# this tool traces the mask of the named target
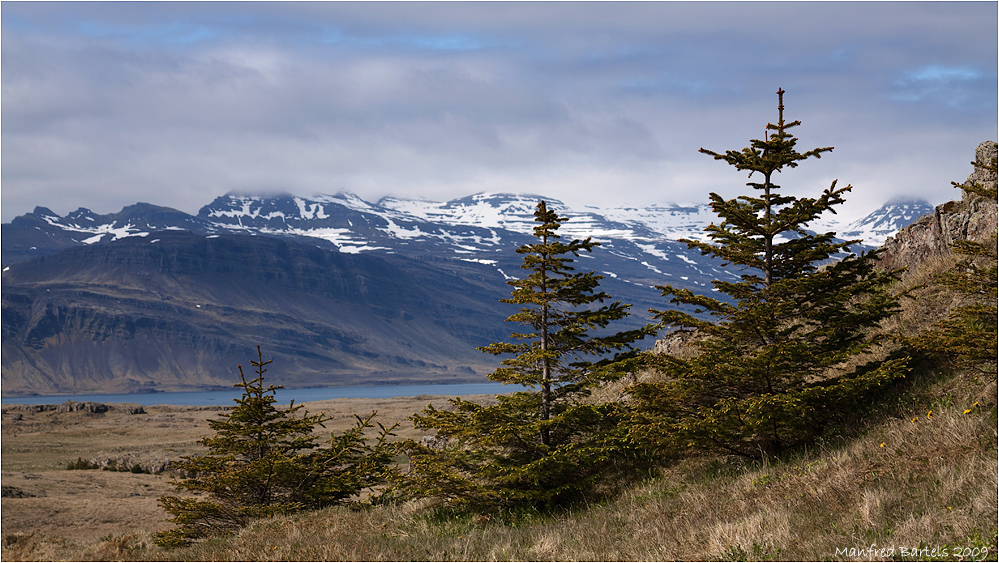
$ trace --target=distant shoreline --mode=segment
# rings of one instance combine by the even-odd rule
[[[288,388],[279,390],[275,393],[279,403],[286,403],[293,400],[297,403],[345,398],[367,398],[374,399],[428,395],[449,395],[456,396],[478,394],[493,394],[513,392],[513,388],[494,382],[476,383],[418,384],[395,385],[391,384],[337,387]],[[18,397],[0,397],[0,405],[30,405],[57,404],[67,402],[133,403],[145,406],[159,405],[198,406],[229,405],[242,394],[237,388],[220,390],[118,394],[37,395]]]

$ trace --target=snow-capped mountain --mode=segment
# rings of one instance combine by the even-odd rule
[[[921,200],[895,201],[887,203],[865,217],[837,229],[829,229],[838,232],[840,237],[846,239],[862,239],[865,245],[880,247],[887,239],[895,234],[901,229],[913,223],[921,217],[934,214],[934,208],[928,202]]]
[[[115,241],[125,237],[147,237],[160,230],[184,230],[208,236],[226,233],[283,236],[346,253],[373,252],[474,263],[491,267],[505,279],[515,277],[519,259],[512,251],[531,239],[536,203],[543,199],[566,220],[559,233],[570,238],[591,237],[602,244],[602,250],[586,256],[598,272],[643,288],[665,283],[707,288],[713,279],[737,276],[676,241],[682,238],[705,239],[704,228],[717,218],[708,205],[667,205],[574,210],[558,200],[530,194],[481,193],[445,202],[394,198],[384,198],[372,204],[349,192],[305,198],[291,195],[259,196],[228,194],[217,198],[193,216],[168,208],[141,203],[126,207],[119,213],[100,215],[82,208],[63,217],[43,207],[3,225],[3,266],[31,257],[47,255],[72,246]],[[837,231],[842,238],[862,239],[865,247],[878,247],[887,237],[933,209],[924,201],[894,202],[886,204],[863,219],[845,225],[837,224],[835,215],[816,221],[812,227],[817,232]]]
[[[492,270],[501,279],[517,278],[521,259],[515,252],[516,248],[531,241],[534,224],[533,212],[541,199],[566,218],[559,232],[566,238],[584,238],[588,236],[601,243],[599,250],[581,257],[590,268],[610,278],[612,284],[625,284],[631,287],[616,292],[643,306],[659,297],[655,285],[664,283],[708,289],[712,280],[720,278],[733,279],[737,274],[724,271],[718,261],[702,257],[682,244],[648,227],[641,221],[614,221],[596,213],[574,211],[560,201],[533,195],[497,194],[478,194],[446,202],[386,198],[371,204],[351,194],[305,198],[289,195],[258,197],[230,194],[219,198],[200,210],[197,218],[214,228],[274,235],[301,237],[347,253],[376,252],[405,255],[413,258],[476,264]]]

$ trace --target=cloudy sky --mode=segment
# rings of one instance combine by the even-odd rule
[[[977,143],[997,138],[997,2],[689,3],[414,3],[200,3],[2,2],[2,34],[2,221],[7,222],[41,204],[63,214],[82,206],[104,214],[140,200],[193,212],[225,192],[356,193],[370,202],[386,195],[443,200],[484,191],[536,193],[560,199],[573,207],[705,201],[710,190],[732,197],[746,192],[746,175],[696,152],[701,146],[718,151],[743,148],[776,118],[777,87],[785,89],[786,117],[804,122],[796,131],[801,149],[835,145],[835,152],[785,173],[779,183],[796,195],[816,195],[834,179],[855,186],[844,215],[866,213],[890,198],[916,196],[937,204],[958,196],[949,181],[966,179]]]

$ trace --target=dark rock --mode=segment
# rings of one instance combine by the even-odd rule
[[[131,403],[123,403],[111,405],[111,408],[116,411],[124,412],[129,415],[147,414],[142,405]]]
[[[967,191],[962,191],[962,199],[937,206],[932,215],[925,216],[886,241],[881,259],[882,266],[891,269],[907,267],[911,270],[931,257],[949,254],[951,245],[960,239],[986,243],[997,233],[997,203]],[[996,188],[996,173],[977,165],[966,182],[976,182]],[[976,150],[976,163],[987,164],[997,155],[997,143],[990,141],[980,143]]]
[[[36,495],[25,491],[17,487],[4,485],[5,486],[0,487],[0,497],[9,498],[29,498],[36,497]]]
[[[57,412],[85,412],[97,414],[102,414],[108,412],[109,406],[105,404],[90,401],[80,402],[68,400],[66,402],[59,405],[56,407]]]

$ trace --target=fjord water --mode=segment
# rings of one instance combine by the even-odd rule
[[[367,398],[376,399],[425,395],[459,396],[478,394],[496,394],[513,392],[521,389],[516,386],[507,386],[494,382],[451,384],[393,385],[317,388],[279,389],[275,393],[278,404],[286,404],[293,400],[298,403],[344,398]],[[130,394],[55,395],[51,396],[5,397],[0,398],[0,403],[7,405],[20,404],[34,405],[63,403],[68,400],[80,402],[87,401],[106,403],[134,403],[146,406],[162,404],[192,406],[230,405],[241,396],[241,390],[235,388],[224,390]]]

